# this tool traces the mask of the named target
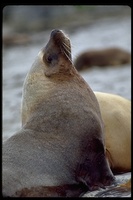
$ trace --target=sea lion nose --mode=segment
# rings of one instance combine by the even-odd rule
[[[61,30],[55,29],[53,31],[52,29],[51,36],[52,37],[54,37],[57,33],[61,33]]]

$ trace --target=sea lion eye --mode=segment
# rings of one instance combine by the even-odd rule
[[[49,54],[51,55],[47,55],[45,59],[46,59],[47,63],[52,64],[58,61],[58,55],[56,54]]]
[[[46,59],[48,63],[51,63],[53,59],[51,55],[46,58]]]

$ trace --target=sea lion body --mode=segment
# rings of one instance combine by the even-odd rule
[[[98,50],[89,50],[82,53],[78,55],[74,62],[74,64],[76,68],[78,71],[89,68],[95,66],[103,66],[101,67],[110,66],[118,66],[123,64],[130,63],[131,61],[131,54],[127,51],[123,49],[114,47],[115,48],[110,48]]]
[[[131,171],[131,101],[125,98],[118,95],[106,93],[99,92],[95,92],[95,94],[99,103],[102,116],[105,128],[105,141],[107,158],[108,158],[110,165],[111,168],[114,173],[118,173]]]
[[[55,29],[51,34],[49,42],[41,51],[38,55],[24,83],[22,107],[22,128],[13,136],[3,143],[3,196],[20,196],[43,197],[52,196],[56,197],[61,196],[79,196],[87,190],[93,190],[97,188],[112,184],[114,181],[114,177],[111,171],[106,157],[104,145],[104,136],[103,123],[98,102],[92,90],[80,75],[72,64],[71,59],[71,53],[70,42],[63,32]]]

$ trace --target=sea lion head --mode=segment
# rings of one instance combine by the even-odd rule
[[[45,65],[46,66],[44,70],[45,75],[48,77],[54,75],[59,75],[60,77],[60,73],[66,74],[69,73],[70,67],[69,65],[72,65],[71,50],[71,46],[69,38],[60,30],[56,30],[56,29],[51,32],[50,38],[46,46],[42,49],[40,53],[40,57],[42,61]]]

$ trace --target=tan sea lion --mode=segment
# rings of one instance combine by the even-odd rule
[[[110,165],[111,168],[114,173],[118,173],[131,171],[131,101],[125,98],[118,95],[106,93],[99,92],[95,92],[95,94],[99,103],[103,120],[104,121],[105,129],[105,136],[106,154],[109,161]]]
[[[53,197],[64,196],[68,197],[79,196],[84,192],[88,190],[93,190],[114,183],[115,179],[110,169],[109,164],[106,158],[104,139],[103,123],[98,102],[93,92],[89,86],[79,74],[73,65],[71,59],[71,48],[70,41],[61,30],[52,30],[48,44],[41,50],[25,80],[23,92],[22,113],[22,117],[23,125],[20,131],[15,134],[4,142],[2,151],[3,155],[2,165],[3,196],[18,197],[24,197],[28,196],[35,197],[44,197],[49,196]]]
[[[75,66],[78,71],[85,69],[87,69],[94,66],[103,66],[101,67],[110,66],[118,66],[123,64],[130,63],[131,61],[131,54],[127,51],[123,49],[115,47],[113,47],[111,48],[102,49],[96,50],[87,50],[79,54],[75,60],[74,63]]]

